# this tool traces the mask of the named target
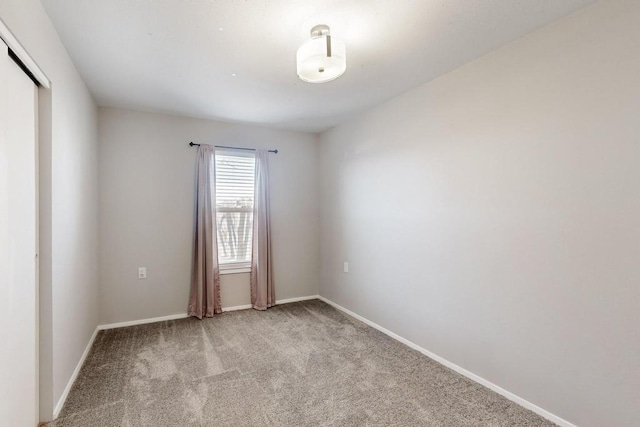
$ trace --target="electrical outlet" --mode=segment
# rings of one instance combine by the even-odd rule
[[[349,264],[348,262],[344,262],[343,269],[344,273],[349,273]]]
[[[147,272],[146,267],[139,267],[138,272],[138,279],[146,279],[147,277]]]

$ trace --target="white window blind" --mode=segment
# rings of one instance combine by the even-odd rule
[[[251,264],[252,247],[254,185],[255,157],[254,153],[216,152],[215,158],[216,164],[215,182],[216,190],[216,210],[218,254],[218,259],[221,271],[250,268]]]

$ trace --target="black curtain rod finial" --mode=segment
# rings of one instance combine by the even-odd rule
[[[193,147],[194,146],[200,146],[200,144],[195,144],[194,142],[190,142],[189,145],[189,146]]]

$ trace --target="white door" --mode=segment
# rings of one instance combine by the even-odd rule
[[[34,427],[38,424],[37,403],[37,278],[36,189],[36,86],[9,56],[7,47],[0,39],[0,425],[20,427]]]

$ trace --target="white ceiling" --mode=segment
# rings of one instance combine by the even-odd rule
[[[593,0],[200,0],[42,0],[63,42],[99,105],[124,107],[184,115],[263,124],[276,127],[317,132],[332,126],[355,114],[462,65],[531,31],[596,1]],[[332,82],[321,84],[304,83],[296,77],[295,52],[308,37],[310,28],[317,24],[329,24],[333,37],[346,41],[348,69],[343,76]]]

